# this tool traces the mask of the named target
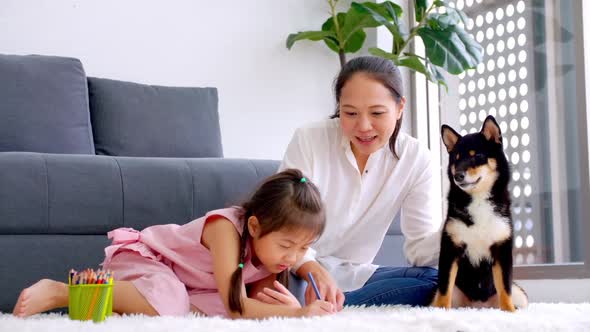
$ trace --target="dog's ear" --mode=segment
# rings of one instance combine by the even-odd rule
[[[497,144],[502,144],[502,139],[500,127],[498,125],[494,117],[490,115],[489,115],[484,122],[483,127],[482,125],[481,133],[485,136],[487,140],[494,140]]]
[[[441,128],[441,134],[443,142],[444,143],[446,147],[448,152],[452,151],[455,145],[461,136],[454,130],[450,127],[444,124]]]

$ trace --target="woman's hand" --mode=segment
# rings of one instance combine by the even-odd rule
[[[313,260],[302,265],[297,271],[297,275],[307,280],[308,284],[305,295],[306,303],[313,303],[316,299],[316,295],[312,285],[308,278],[308,272],[311,272],[321,296],[321,300],[325,300],[333,305],[336,311],[342,310],[345,297],[342,291],[338,287],[335,281],[327,271],[318,263]]]
[[[262,292],[260,292],[256,295],[256,299],[260,301],[268,304],[272,304],[285,305],[294,308],[302,308],[299,302],[292,293],[279,282],[275,280],[273,284],[275,290],[265,287]]]
[[[333,305],[329,302],[320,300],[317,300],[312,303],[300,309],[299,310],[299,316],[303,316],[307,317],[314,316],[320,316],[332,314],[336,312]]]

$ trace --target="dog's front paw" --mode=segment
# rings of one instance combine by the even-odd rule
[[[514,312],[517,310],[516,309],[512,301],[512,298],[509,296],[505,296],[507,297],[502,297],[501,296],[499,305],[501,310],[510,312]]]

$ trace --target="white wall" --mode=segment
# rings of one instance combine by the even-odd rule
[[[0,54],[42,54],[77,57],[82,61],[88,76],[94,76],[153,84],[179,86],[213,86],[219,89],[219,108],[224,150],[226,157],[281,159],[285,149],[295,128],[308,122],[325,118],[333,111],[332,82],[340,66],[337,55],[321,43],[304,41],[296,44],[291,51],[286,49],[285,41],[289,33],[305,30],[318,30],[328,16],[328,5],[324,0],[271,0],[231,1],[177,0],[160,1],[148,0],[104,0],[100,1],[62,0],[0,0]],[[348,8],[349,1],[343,1],[341,9]]]
[[[558,280],[546,279],[540,279],[538,280],[517,280],[516,282],[527,292],[530,302],[556,302],[575,303],[590,302],[590,279],[562,279]]]

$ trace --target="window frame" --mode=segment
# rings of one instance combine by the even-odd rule
[[[578,96],[584,96],[579,100],[577,128],[581,141],[586,143],[581,144],[578,151],[581,156],[579,164],[581,170],[586,170],[579,175],[582,181],[580,192],[582,202],[590,202],[590,155],[588,149],[590,142],[588,134],[589,120],[588,102],[590,95],[590,85],[586,84],[585,77],[590,77],[590,21],[584,22],[584,14],[590,11],[590,5],[587,1],[577,0],[572,2],[575,9],[574,12],[580,15],[579,19],[573,19],[575,30],[582,33],[576,35],[575,43],[576,47],[576,67],[582,69],[576,71],[576,90]],[[590,277],[590,245],[585,243],[583,251],[583,262],[576,263],[539,264],[515,266],[515,279],[577,279]],[[584,221],[590,218],[590,204],[583,204],[580,212],[581,228],[584,234],[583,238],[590,238],[590,225]]]
[[[575,36],[576,54],[576,67],[584,70],[577,70],[576,83],[577,95],[584,97],[579,100],[577,127],[581,143],[578,152],[581,157],[579,164],[581,170],[587,170],[579,175],[583,184],[580,189],[581,202],[590,202],[590,155],[588,149],[590,145],[590,138],[588,132],[590,125],[590,119],[587,101],[590,99],[590,84],[586,84],[585,77],[590,77],[590,18],[585,24],[583,19],[585,13],[590,14],[590,1],[573,0],[574,12],[580,15],[579,19],[573,19],[576,31],[581,31]],[[427,81],[425,76],[410,72],[411,82],[409,91],[411,100],[412,126],[413,135],[430,148],[435,166],[441,169],[440,176],[440,191],[442,200],[446,203],[446,195],[443,191],[443,180],[446,176],[446,165],[443,165],[443,150],[440,133],[441,106],[440,108],[441,90],[437,85]],[[519,265],[514,267],[514,279],[578,279],[590,277],[590,244],[585,243],[583,251],[583,261],[574,263],[562,263]],[[590,224],[583,220],[590,220],[590,204],[583,204],[580,212],[581,228],[584,234],[583,238],[590,239]],[[407,1],[406,6],[411,27],[415,24],[413,9],[413,1]],[[424,55],[424,47],[418,39],[412,46],[414,54]],[[389,46],[383,43],[388,38],[378,38],[377,46],[385,49]],[[443,220],[446,218],[441,205],[440,216]],[[556,0],[544,0],[549,3]],[[388,33],[383,31],[377,33]]]

